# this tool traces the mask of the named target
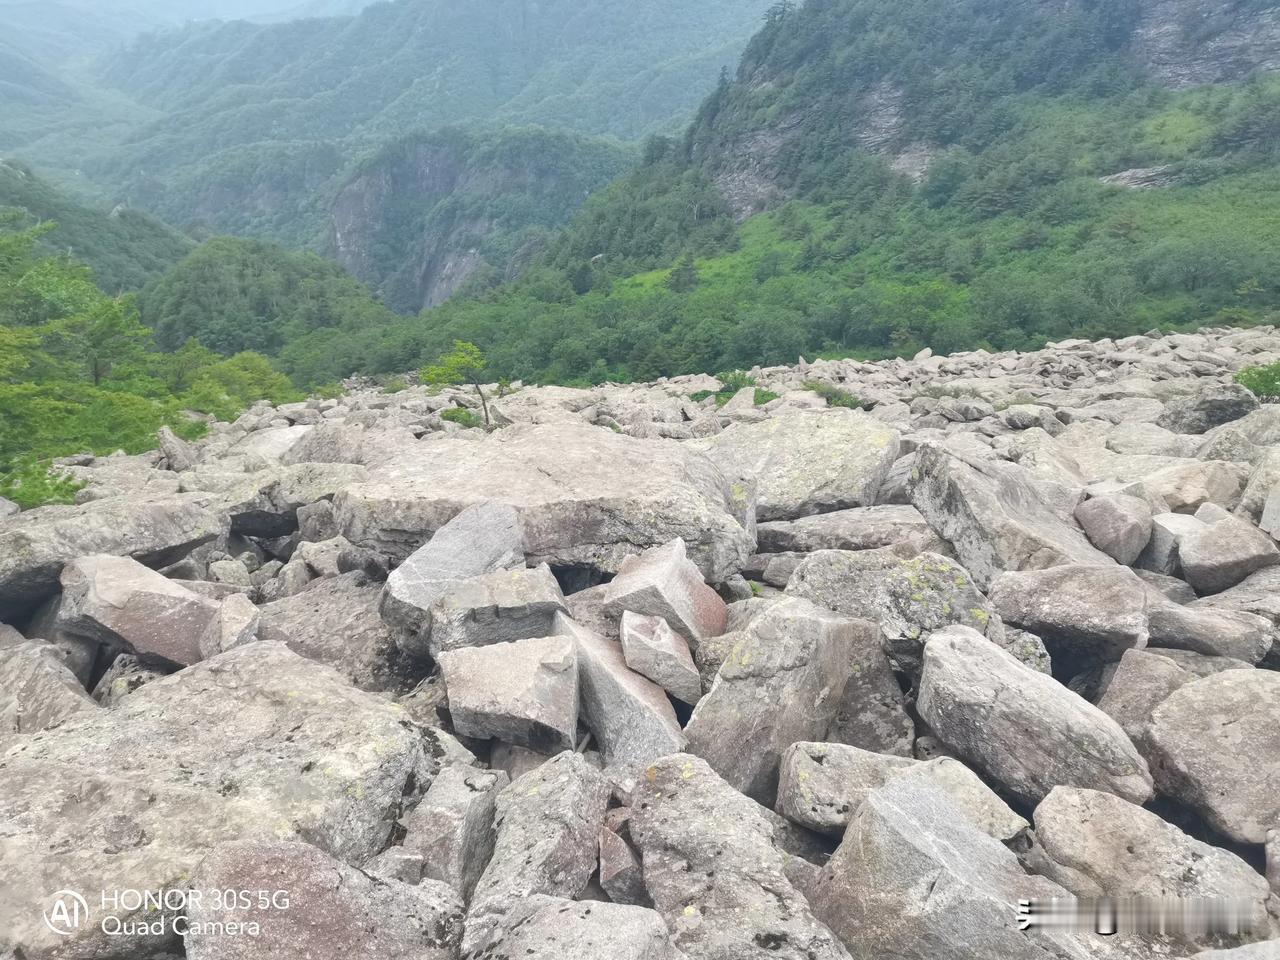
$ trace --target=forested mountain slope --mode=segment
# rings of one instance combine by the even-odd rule
[[[224,19],[286,20],[308,17],[354,14],[368,4],[369,0],[0,0],[0,32],[14,49],[45,62],[57,63],[107,50],[123,44],[139,34],[157,28],[179,26],[189,21]]]
[[[53,221],[58,226],[41,238],[41,246],[47,251],[66,255],[91,267],[98,286],[110,294],[137,289],[160,276],[191,250],[195,243],[178,232],[141,213],[123,207],[105,211],[82,205],[37,176],[21,163],[0,161],[0,215],[19,224],[36,225]]]
[[[350,163],[411,132],[480,121],[492,126],[534,124],[626,138],[675,127],[688,118],[723,66],[733,63],[759,22],[765,0],[709,0],[695,4],[664,0],[620,4],[609,0],[492,0],[481,5],[463,0],[400,0],[372,5],[358,15],[273,24],[201,23],[148,35],[107,60],[97,81],[154,116],[86,155],[81,165],[88,176],[173,223],[252,233],[296,244],[308,241],[305,222],[314,199],[341,181]],[[32,136],[22,155],[39,161],[46,153],[44,137]]]
[[[590,194],[635,166],[635,153],[613,141],[527,127],[488,135],[457,129],[410,136],[393,143],[362,164],[343,185],[330,205],[327,252],[358,278],[371,284],[393,308],[410,313],[442,302],[475,276],[507,280],[537,252],[548,229],[562,225]]]
[[[710,94],[684,138],[650,140],[640,169],[595,197],[517,282],[343,344],[354,366],[406,370],[459,338],[474,341],[509,375],[548,379],[626,379],[790,360],[800,353],[909,353],[919,349],[1024,348],[1067,334],[1111,335],[1215,320],[1244,322],[1268,316],[1280,303],[1280,95],[1274,70],[1280,45],[1280,4],[1256,0],[1126,0],[1116,3],[1009,0],[812,0],[801,7],[777,3],[732,77]]]

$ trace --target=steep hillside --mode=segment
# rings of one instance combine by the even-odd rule
[[[802,7],[779,2],[745,52],[740,68],[708,97],[684,138],[650,140],[639,170],[593,198],[516,283],[477,299],[449,304],[343,349],[362,364],[432,358],[457,337],[476,342],[506,375],[552,380],[641,378],[783,361],[798,354],[885,354],[975,347],[1027,349],[1064,334],[1122,335],[1147,329],[1263,319],[1280,307],[1280,280],[1271,265],[1280,257],[1280,80],[1270,73],[1280,42],[1280,5],[1257,0],[1088,2],[811,0]]]
[[[112,294],[137,289],[162,274],[193,247],[192,240],[141,213],[120,207],[108,212],[81,205],[18,163],[0,161],[0,211],[14,211],[20,221],[32,224],[54,221],[58,227],[41,239],[44,248],[82,261],[92,268],[95,280],[102,289]]]
[[[338,192],[330,208],[328,252],[351,273],[375,287],[392,307],[409,313],[440,303],[477,272],[501,279],[526,261],[547,229],[563,224],[590,193],[622,174],[635,162],[631,151],[613,142],[530,128],[483,137],[457,129],[408,137],[389,146],[364,163]]]
[[[373,5],[358,16],[303,20],[284,24],[208,23],[146,36],[107,61],[100,80],[160,116],[101,148],[82,164],[87,174],[174,223],[202,223],[217,231],[249,231],[296,244],[318,184],[407,132],[466,122],[537,124],[626,138],[676,126],[689,117],[723,66],[733,63],[758,24],[765,0],[712,0],[694,5],[668,0],[620,4],[598,0],[494,0],[483,5],[454,0],[401,0]],[[34,141],[25,155],[41,160],[41,144]]]

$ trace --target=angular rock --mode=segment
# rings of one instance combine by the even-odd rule
[[[1078,897],[1124,896],[1129,897],[1238,900],[1248,904],[1252,922],[1264,927],[1269,889],[1265,879],[1236,855],[1193,838],[1156,815],[1111,794],[1086,789],[1055,787],[1034,811],[1036,839],[1048,862],[1039,870]]]
[[[199,647],[202,657],[206,659],[258,639],[261,623],[261,612],[245,594],[235,593],[223,600],[219,606],[217,615],[210,621],[199,640]]]
[[[353,684],[365,690],[406,692],[424,677],[428,669],[425,662],[406,653],[397,644],[395,636],[379,616],[380,585],[373,583],[362,573],[348,573],[337,577],[315,580],[293,595],[263,605],[260,609],[262,637],[284,642],[297,653],[335,668]]]
[[[641,907],[594,901],[583,902],[539,895],[520,900],[502,920],[500,928],[494,933],[491,951],[479,955],[486,958],[508,957],[523,960],[624,960],[686,960],[685,955],[673,946],[661,916],[652,910]]]
[[[1280,673],[1256,670],[1228,670],[1186,685],[1173,692],[1152,714],[1145,744],[1158,789],[1199,812],[1215,829],[1236,841],[1257,844],[1265,843],[1267,831],[1280,822],[1280,764],[1258,760],[1280,756]]]
[[[1134,565],[1145,570],[1162,575],[1178,575],[1181,571],[1180,544],[1184,538],[1201,530],[1205,525],[1193,516],[1170,513],[1154,515],[1151,538]]]
[[[614,903],[640,905],[649,905],[649,898],[644,885],[642,868],[635,854],[625,840],[606,826],[601,829],[599,837],[600,884]]]
[[[419,855],[422,860],[421,876],[448,884],[464,899],[468,901],[493,852],[496,797],[510,782],[506,773],[500,770],[481,770],[469,765],[450,764],[443,767],[420,802],[404,820],[405,835],[401,846],[406,853]]]
[[[908,505],[883,505],[855,508],[810,516],[788,521],[774,521],[757,524],[758,549],[761,553],[810,552],[821,550],[864,550],[885,547],[907,547],[912,553],[939,552],[940,541],[916,509]]]
[[[1255,664],[1263,660],[1273,646],[1273,623],[1266,618],[1249,612],[1206,608],[1194,608],[1165,603],[1152,605],[1148,610],[1149,642],[1152,647],[1166,647],[1187,650],[1210,656],[1224,656]]]
[[[423,545],[411,554],[388,576],[381,603],[381,614],[388,623],[412,637],[429,627],[431,609],[453,582],[499,570],[524,568],[523,532],[517,512],[509,506],[486,501],[464,509],[443,526]],[[413,643],[425,653],[426,637]]]
[[[301,540],[318,543],[326,541],[338,536],[337,526],[334,520],[332,503],[327,500],[321,500],[300,507],[296,510]]]
[[[1091,498],[1081,503],[1074,512],[1074,517],[1081,526],[1091,543],[1119,563],[1127,565],[1134,563],[1148,544],[1152,530],[1152,512],[1147,503],[1137,497],[1118,494]]]
[[[157,442],[168,463],[169,469],[175,472],[179,472],[193,468],[198,460],[198,456],[192,445],[178,437],[168,425],[161,427],[157,433]]]
[[[203,860],[192,878],[192,888],[199,891],[252,891],[252,904],[221,908],[205,895],[189,907],[185,952],[189,960],[249,960],[265,956],[286,960],[340,960],[361,955],[389,960],[453,960],[462,937],[463,903],[449,887],[429,881],[418,885],[375,879],[305,843],[285,841],[234,841],[218,845]],[[226,929],[230,924],[257,924],[256,936]],[[270,900],[279,890],[287,899],[287,910]],[[259,901],[256,891],[268,891],[266,902]]]
[[[873,753],[841,744],[800,742],[790,746],[782,758],[777,811],[800,825],[824,834],[841,836],[868,794],[894,778],[905,777],[928,783],[946,793],[983,832],[1005,842],[1029,827],[1026,821],[1015,813],[969,769],[952,757],[924,761]]]
[[[686,640],[677,633],[661,617],[637,615],[628,611],[623,613],[620,625],[620,637],[625,660],[629,667],[656,683],[672,696],[690,705],[696,704],[702,695],[701,680]]]
[[[503,643],[550,635],[556,614],[566,611],[565,599],[549,567],[544,564],[534,568],[495,571],[472,578],[452,582],[430,609],[430,628],[418,636],[428,636],[427,649],[437,659],[443,652],[484,645]],[[405,643],[406,649],[417,650],[417,645]]]
[[[1154,651],[1130,650],[1125,652],[1121,659],[1105,682],[1097,704],[1098,708],[1116,721],[1135,744],[1141,744],[1153,710],[1178,688],[1194,680],[1194,676],[1167,658],[1160,656]]]
[[[1198,528],[1180,538],[1179,553],[1184,577],[1200,595],[1219,593],[1236,585],[1258,570],[1280,564],[1280,550],[1269,536],[1247,521],[1232,517],[1225,517]]]
[[[124,890],[181,887],[207,851],[224,840],[299,838],[348,863],[361,863],[387,845],[396,810],[434,775],[431,732],[408,724],[400,708],[349,686],[331,670],[300,657],[278,644],[254,643],[146,685],[111,709],[85,714],[50,733],[26,737],[0,753],[0,861],[0,902],[12,909],[14,939],[31,956],[57,947],[79,955],[141,956],[161,944],[149,935],[106,938],[96,926],[83,928],[72,938],[57,937],[41,920],[49,889]]]
[[[787,587],[787,594],[805,598],[839,613],[879,624],[883,647],[899,670],[918,675],[924,643],[933,630],[959,623],[999,637],[1001,623],[963,566],[945,557],[928,552],[905,560],[890,550],[871,551],[817,551],[800,564]]]
[[[992,606],[1004,621],[1032,632],[1042,639],[1056,663],[1060,657],[1077,662],[1117,661],[1125,650],[1144,647],[1148,640],[1147,593],[1142,581],[1130,570],[1117,564],[1098,566],[1068,564],[1045,570],[1003,573],[992,582],[989,595]]]
[[[1170,510],[1176,513],[1192,513],[1205,503],[1212,503],[1229,509],[1235,506],[1241,495],[1242,475],[1249,468],[1219,461],[1190,461],[1163,468],[1143,477],[1143,485],[1151,495],[1164,501]]]
[[[1108,790],[1140,804],[1152,795],[1152,779],[1146,763],[1116,721],[1048,676],[1029,669],[969,628],[957,626],[934,633],[927,645],[917,705],[921,717],[946,746],[1027,803],[1037,803],[1057,784]]]
[[[214,540],[227,529],[227,517],[211,505],[211,497],[201,494],[146,500],[119,498],[95,501],[78,507],[51,506],[28,511],[0,526],[0,619],[31,611],[58,590],[62,566],[80,557],[97,554],[128,556],[148,566],[161,567],[177,561],[199,545]]]
[[[302,507],[320,500],[333,498],[338,492],[367,480],[368,472],[364,467],[346,464],[324,464],[307,463],[290,466],[272,467],[234,483],[221,494],[231,521],[231,531],[246,536],[269,538],[286,536],[298,530],[297,511]]]
[[[659,757],[682,750],[686,742],[673,708],[662,688],[628,667],[621,643],[602,637],[561,615],[556,622],[556,632],[572,639],[577,649],[582,718],[593,734],[607,765],[624,767],[624,777],[629,776],[639,767]]]
[[[1259,408],[1259,400],[1253,393],[1243,386],[1233,383],[1211,385],[1198,390],[1194,395],[1169,403],[1155,423],[1178,434],[1202,434],[1214,428],[1240,419]]]
[[[978,957],[1005,960],[1047,960],[1051,957],[1082,957],[1084,952],[1048,949],[1051,934],[1017,930],[1016,909],[1019,899],[1061,897],[1066,892],[1046,879],[1025,874],[1015,856],[1003,844],[979,830],[944,792],[933,786],[898,778],[870,792],[850,823],[840,847],[824,869],[815,900],[815,911],[840,936],[855,956],[902,958],[906,960],[959,960]]]
[[[986,588],[998,573],[1008,570],[1042,569],[1064,563],[1105,564],[1112,560],[1089,542],[1080,529],[1053,509],[1048,495],[1025,469],[1009,463],[965,457],[932,444],[919,449],[909,486],[911,500],[938,535],[952,544],[956,554],[980,588]]]
[[[160,670],[149,667],[139,661],[137,657],[127,654],[119,654],[112,662],[95,685],[92,692],[93,699],[102,707],[112,707],[144,685],[168,675],[170,671]]]
[[[613,574],[626,557],[679,537],[689,545],[690,556],[710,582],[719,582],[740,568],[752,549],[752,538],[744,526],[751,504],[735,496],[724,476],[708,459],[674,441],[633,439],[602,428],[565,424],[514,426],[477,440],[445,437],[427,439],[371,469],[369,481],[345,490],[334,499],[339,531],[355,544],[400,560],[469,505],[491,499],[513,506],[521,516],[527,560],[557,566],[590,566]]]
[[[760,521],[781,520],[876,504],[879,489],[899,453],[899,433],[860,410],[830,409],[778,415],[756,423],[734,423],[712,438],[691,442],[708,456],[732,482],[755,482],[757,491],[756,514]]]
[[[848,678],[857,624],[800,598],[788,598],[773,606],[751,623],[722,666],[710,691],[699,702],[685,729],[690,752],[702,757],[734,787],[768,805],[773,803],[781,754],[792,742],[822,738],[835,715]]]
[[[64,721],[81,713],[98,709],[97,705],[66,665],[60,650],[51,644],[41,641],[21,641],[0,646],[0,736],[11,733],[28,734],[58,726]]]
[[[5,519],[16,516],[21,512],[21,507],[16,503],[0,496],[0,519]]]
[[[625,610],[640,615],[662,617],[671,627],[695,643],[705,637],[716,636],[723,632],[726,614],[724,601],[705,583],[697,567],[687,559],[684,541],[677,539],[624,562],[619,573],[608,585],[605,591],[604,614],[617,620]]]
[[[596,867],[598,838],[610,792],[608,781],[579,754],[564,752],[515,780],[499,793],[496,803],[496,837],[492,856],[474,890],[463,948],[467,954],[490,941],[501,916],[524,899],[540,894],[571,899],[580,895]]]
[[[482,647],[463,648],[442,653],[437,659],[444,678],[454,730],[462,735],[484,739],[491,738],[541,751],[571,750],[575,744],[578,714],[578,665],[574,642],[567,638],[550,636]]]
[[[700,758],[678,753],[655,762],[640,780],[632,804],[631,836],[643,858],[645,884],[653,903],[668,925],[674,943],[690,957],[729,960],[848,960],[848,954],[828,928],[814,918],[808,903],[787,878],[785,857],[774,846],[775,827],[765,811],[726,783]]]
[[[121,647],[142,657],[182,666],[201,660],[200,638],[218,614],[219,606],[128,557],[97,555],[77,559],[64,568],[61,577],[63,593],[56,620],[59,631],[91,639],[106,646]]]
[[[906,699],[881,644],[882,635],[870,621],[855,619],[852,641],[849,647],[848,677],[824,739],[881,753],[911,756],[916,727],[906,707]]]

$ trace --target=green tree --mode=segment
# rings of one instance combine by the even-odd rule
[[[688,293],[696,289],[700,282],[699,272],[691,254],[686,254],[671,271],[666,282],[669,289],[677,293]]]
[[[451,351],[438,359],[436,363],[422,369],[420,376],[424,383],[437,386],[470,384],[474,388],[481,403],[486,427],[492,425],[486,396],[482,385],[487,363],[480,349],[472,343],[459,340],[455,340]]]

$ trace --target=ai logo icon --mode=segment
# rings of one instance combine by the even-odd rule
[[[47,927],[56,934],[63,936],[71,936],[89,919],[89,911],[86,901],[79,893],[69,890],[60,890],[53,895],[53,903],[44,915],[44,921]]]

